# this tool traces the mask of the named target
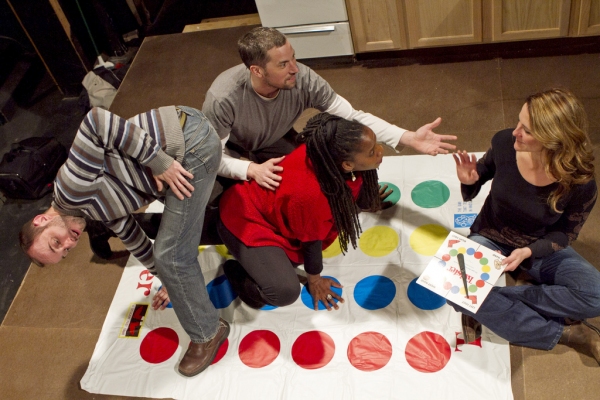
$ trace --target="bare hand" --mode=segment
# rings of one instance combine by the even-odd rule
[[[261,164],[251,163],[248,168],[247,177],[256,181],[261,186],[270,190],[274,190],[279,187],[279,183],[282,179],[280,175],[276,174],[282,172],[284,167],[276,166],[286,157],[282,155],[282,157],[270,159]]]
[[[308,274],[308,290],[311,295],[313,300],[314,310],[318,310],[318,302],[321,301],[328,311],[331,311],[332,307],[336,310],[340,309],[334,299],[336,299],[343,304],[344,299],[336,294],[331,288],[332,287],[342,288],[344,286],[329,278],[324,278],[319,275],[312,275]],[[328,294],[331,297],[328,299]]]
[[[394,204],[390,201],[386,201],[387,198],[393,193],[393,189],[388,189],[388,185],[386,184],[379,188],[379,194],[381,205],[381,209],[384,210],[390,208]]]
[[[400,144],[408,145],[421,153],[432,155],[434,156],[438,154],[447,154],[450,150],[454,150],[457,146],[444,142],[450,140],[455,140],[458,138],[453,135],[439,135],[432,131],[441,124],[441,118],[439,117],[431,123],[423,125],[415,132],[408,131],[404,133],[401,139]]]
[[[393,204],[393,203],[389,201],[385,201],[393,192],[392,188],[388,190],[388,186],[386,183],[385,185],[379,187],[379,193],[380,203],[378,208],[368,209],[361,209],[361,211],[366,212],[376,212],[378,211],[387,209],[394,205]]]
[[[152,308],[155,310],[159,310],[157,309],[163,310],[169,305],[170,301],[167,291],[164,285],[163,285],[159,291],[155,294],[152,300]]]
[[[183,200],[184,196],[191,197],[194,190],[193,186],[187,179],[193,179],[193,174],[185,170],[178,161],[174,160],[170,167],[166,171],[161,174],[154,176],[159,192],[163,190],[163,181],[167,184],[179,200]]]
[[[456,164],[457,174],[459,181],[463,184],[467,185],[471,185],[475,183],[479,178],[476,167],[477,160],[475,155],[470,155],[465,151],[459,151],[453,155]]]
[[[524,248],[520,248],[513,250],[511,254],[502,261],[503,264],[506,265],[505,272],[514,271],[522,262],[524,260],[530,257],[532,253],[530,248],[526,247]]]

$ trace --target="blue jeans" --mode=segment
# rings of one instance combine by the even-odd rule
[[[500,336],[514,344],[545,350],[550,350],[557,344],[563,332],[564,318],[579,320],[600,316],[600,272],[569,246],[548,256],[535,260],[528,272],[538,284],[532,285],[501,287],[494,287],[479,309],[476,315],[450,302],[448,303],[457,310],[474,318]],[[498,250],[504,255],[509,255],[513,248],[496,243],[478,234],[471,234],[470,239],[494,250]]]
[[[167,191],[162,219],[154,247],[155,264],[161,281],[167,289],[175,312],[182,326],[194,343],[201,343],[211,340],[217,333],[219,314],[209,298],[201,268],[197,260],[198,249],[206,207],[210,196],[220,162],[222,153],[220,140],[214,129],[205,116],[198,110],[186,107],[178,107],[188,115],[184,128],[185,154],[182,166],[194,175],[191,181],[194,187],[192,197],[179,200],[171,190]]]

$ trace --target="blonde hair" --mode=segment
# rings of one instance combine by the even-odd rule
[[[557,208],[560,201],[567,194],[574,185],[584,184],[594,179],[593,150],[588,134],[588,122],[586,113],[580,101],[568,90],[554,88],[529,96],[526,101],[530,118],[531,135],[543,145],[542,156],[547,174],[557,179],[559,186],[548,198],[548,203],[555,212],[563,212]]]

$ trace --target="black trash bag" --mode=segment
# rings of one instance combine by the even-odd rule
[[[32,137],[13,144],[10,152],[5,154],[0,163],[0,189],[7,197],[19,199],[39,199],[53,190],[53,182],[59,169],[67,158],[67,152],[64,146],[53,137]]]

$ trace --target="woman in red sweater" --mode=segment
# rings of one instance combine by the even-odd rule
[[[335,300],[344,301],[330,287],[341,287],[336,281],[319,276],[323,268],[322,253],[338,236],[342,251],[347,251],[349,241],[354,248],[361,229],[358,217],[359,209],[379,210],[386,194],[378,188],[376,169],[382,161],[383,150],[372,130],[355,121],[350,121],[323,112],[310,119],[304,131],[297,136],[301,145],[280,163],[283,168],[280,186],[274,191],[263,188],[254,181],[239,182],[225,192],[220,203],[221,220],[218,225],[219,234],[236,260],[228,260],[224,266],[224,273],[243,302],[256,309],[265,305],[284,306],[295,302],[300,293],[300,284],[295,268],[302,263],[307,274],[308,286],[316,310],[320,300],[328,310],[339,308]]]

